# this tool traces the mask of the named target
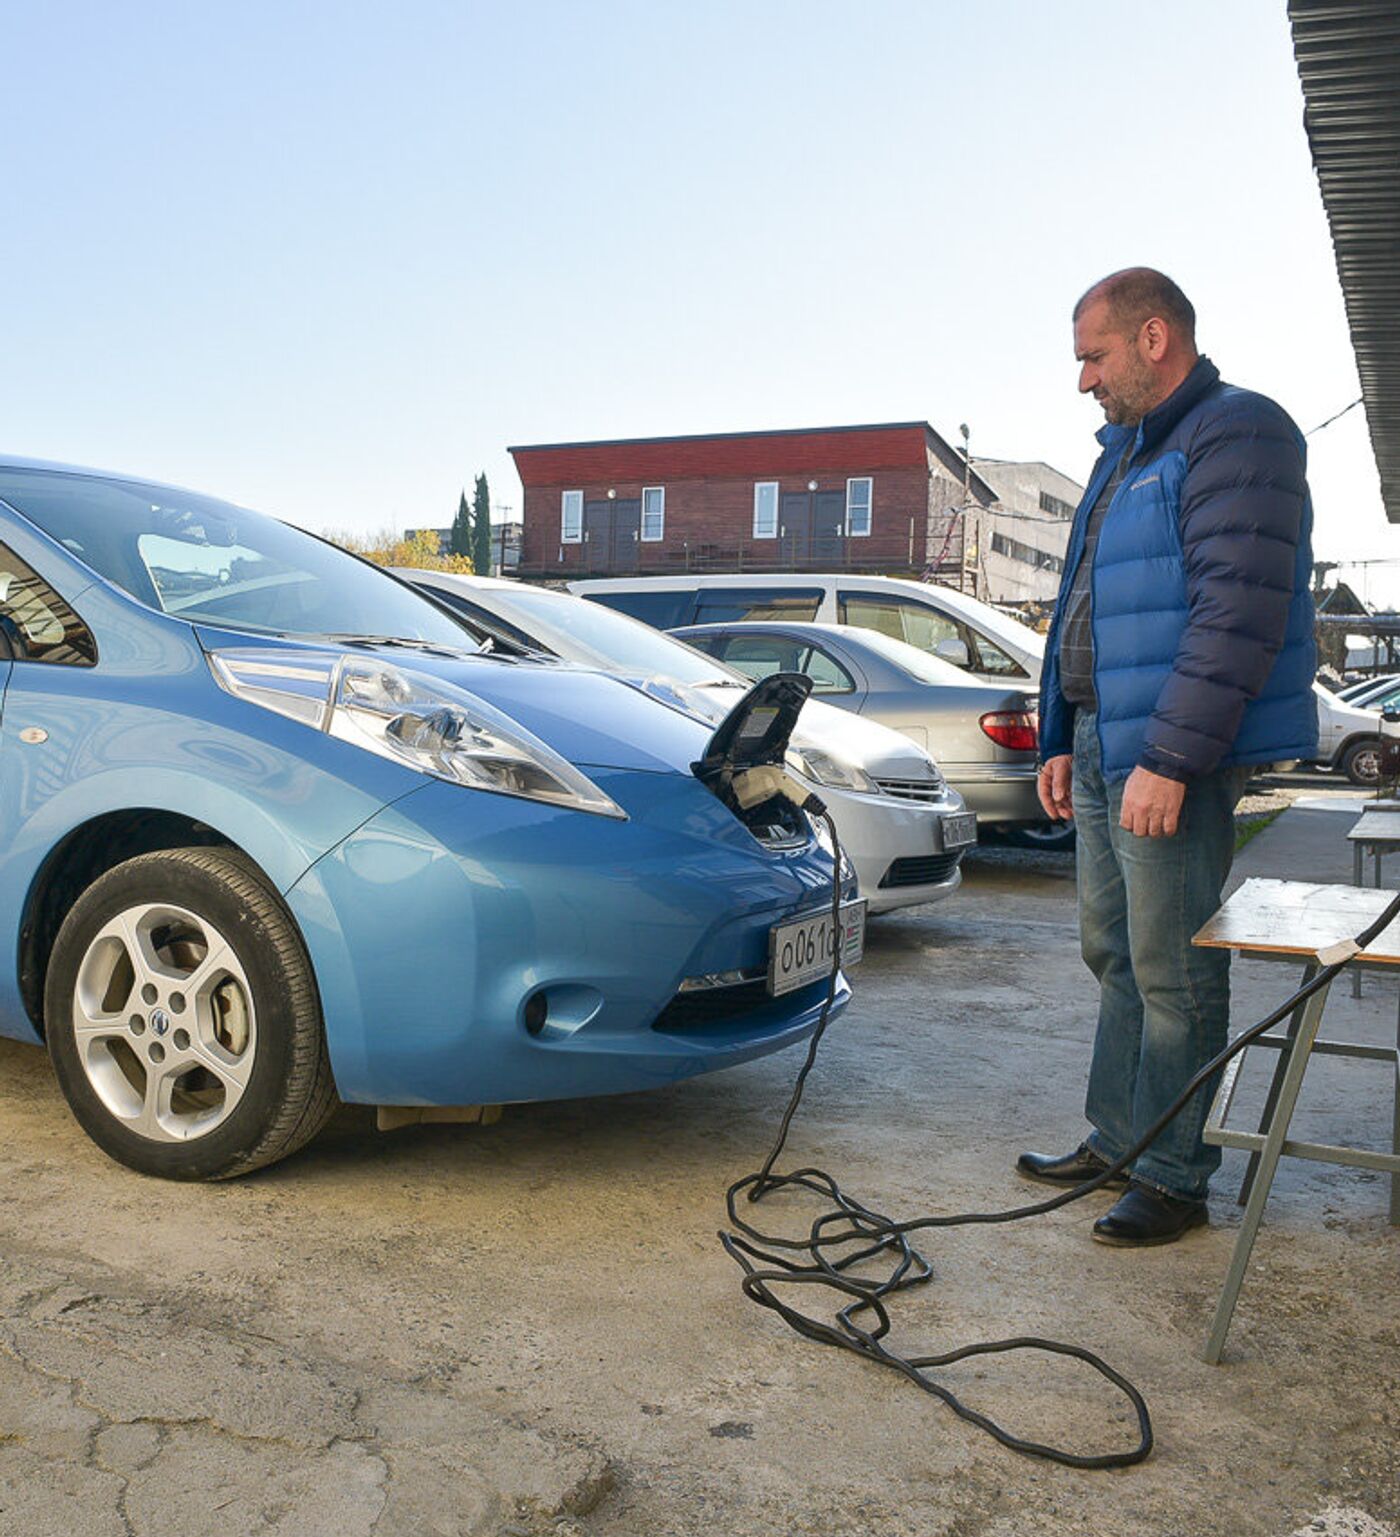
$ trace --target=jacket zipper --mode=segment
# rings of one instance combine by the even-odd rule
[[[1100,752],[1100,770],[1102,774],[1105,759],[1105,746],[1102,729],[1101,698],[1098,677],[1100,650],[1098,638],[1094,631],[1096,558],[1098,546],[1102,539],[1115,505],[1129,480],[1128,467],[1140,450],[1142,430],[1140,423],[1131,444],[1124,451],[1110,477],[1116,472],[1119,476],[1119,480],[1104,514],[1089,571],[1089,625],[1093,650],[1092,679],[1096,703],[1095,714],[1095,730]]]

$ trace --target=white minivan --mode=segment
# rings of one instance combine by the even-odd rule
[[[961,668],[980,681],[1038,688],[1045,637],[980,601],[950,588],[911,580],[860,574],[733,573],[729,574],[583,579],[567,583],[570,591],[623,612],[665,631],[684,625],[742,621],[817,621],[846,624],[876,630],[915,646]]]

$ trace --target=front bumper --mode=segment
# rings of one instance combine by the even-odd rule
[[[832,790],[821,786],[816,788],[832,815],[845,853],[857,873],[861,895],[867,899],[871,915],[941,899],[956,891],[961,883],[959,860],[971,845],[952,851],[945,850],[942,828],[945,819],[966,809],[960,796],[947,790],[935,800],[923,801],[905,800],[889,794],[867,795]]]
[[[629,815],[624,822],[443,784],[429,784],[382,811],[315,865],[287,895],[316,969],[337,1089],[344,1100],[391,1104],[475,1104],[560,1098],[643,1089],[748,1060],[802,1039],[815,1028],[826,993],[825,981],[773,1000],[736,992],[736,1009],[684,1031],[652,1028],[686,979],[725,972],[763,973],[772,925],[830,903],[831,860],[813,842],[789,853],[766,851],[698,781],[686,775],[585,769]],[[838,1010],[850,995],[843,977],[836,992]]]

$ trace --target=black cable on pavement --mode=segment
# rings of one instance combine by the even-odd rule
[[[1135,1385],[1086,1348],[1034,1336],[1020,1336],[965,1345],[943,1353],[905,1356],[883,1344],[892,1324],[885,1300],[902,1290],[930,1281],[933,1271],[927,1259],[909,1242],[908,1234],[925,1229],[1012,1222],[1051,1212],[1085,1197],[1125,1170],[1206,1083],[1235,1056],[1335,978],[1355,953],[1366,948],[1400,913],[1400,894],[1352,941],[1355,947],[1343,958],[1324,966],[1266,1018],[1245,1030],[1195,1074],[1172,1105],[1133,1147],[1089,1181],[1042,1201],[1001,1211],[922,1216],[899,1223],[845,1194],[831,1175],[813,1166],[778,1175],[772,1171],[785,1143],[828,1023],[840,969],[841,850],[833,819],[814,797],[806,809],[821,817],[832,837],[837,877],[832,886],[833,961],[824,1005],[784,1113],[776,1140],[760,1170],[732,1183],[725,1199],[732,1231],[719,1234],[724,1249],[744,1270],[742,1289],[747,1297],[772,1311],[803,1337],[855,1353],[899,1372],[1012,1450],[1072,1467],[1091,1469],[1131,1466],[1151,1454],[1153,1435],[1147,1403]],[[972,1356],[1033,1349],[1082,1360],[1119,1389],[1134,1407],[1139,1434],[1136,1446],[1123,1451],[1086,1455],[1018,1437],[963,1402],[928,1372]],[[753,1204],[777,1190],[794,1187],[820,1196],[829,1207],[813,1221],[806,1239],[787,1239],[763,1232],[739,1215],[739,1196]],[[834,1323],[804,1313],[777,1297],[774,1286],[820,1286],[851,1300],[837,1311]],[[879,1258],[890,1262],[881,1280],[854,1274],[855,1268]]]

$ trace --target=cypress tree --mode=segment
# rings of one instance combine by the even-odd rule
[[[464,490],[460,494],[458,511],[452,523],[448,550],[452,554],[470,557],[473,552],[473,531],[472,520]]]
[[[485,473],[479,473],[475,482],[473,509],[473,545],[470,551],[474,569],[478,574],[490,575],[492,570],[492,531],[488,482]]]

